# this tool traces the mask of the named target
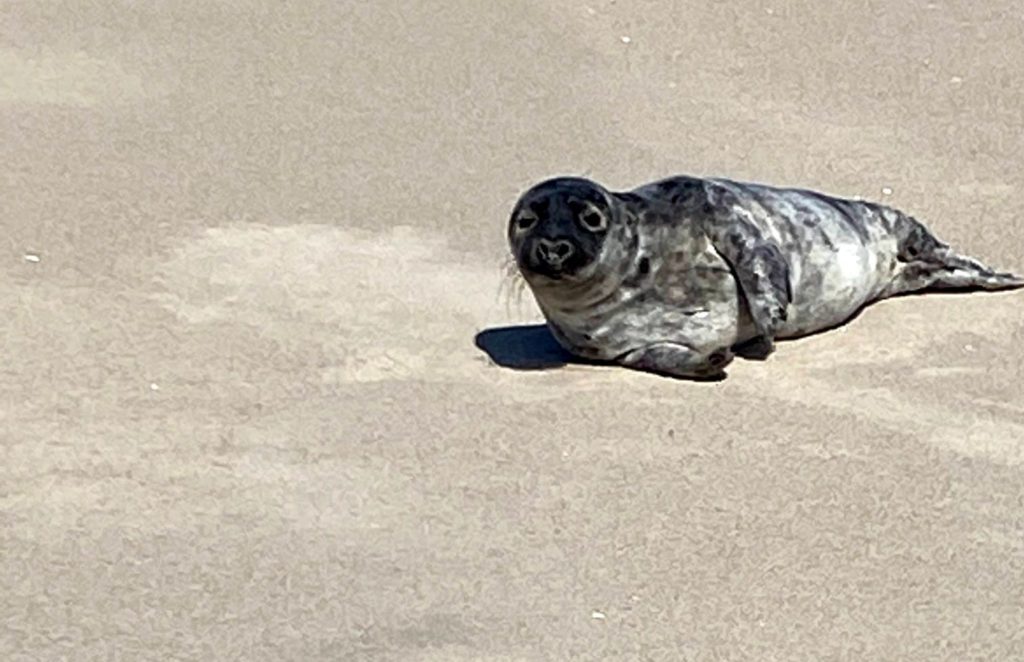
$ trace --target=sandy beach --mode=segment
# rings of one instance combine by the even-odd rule
[[[1024,292],[924,295],[881,302],[835,331],[781,344],[768,362],[736,361],[722,383],[693,383],[560,360],[530,294],[510,289],[504,228],[511,205],[526,187],[556,173],[586,175],[620,191],[671,174],[722,176],[878,200],[913,213],[949,243],[1000,268],[1024,273],[1024,39],[1024,5],[1013,0],[825,3],[807,0],[709,3],[688,0],[276,2],[40,2],[0,0],[0,348],[0,659],[12,662],[71,660],[506,662],[553,660],[1010,661],[1024,658]]]

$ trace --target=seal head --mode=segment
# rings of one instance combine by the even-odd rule
[[[610,243],[617,242],[620,210],[613,196],[600,185],[582,178],[558,177],[541,182],[524,193],[515,205],[508,222],[508,240],[518,268],[532,286],[548,289],[557,285],[565,286],[582,285],[594,278],[604,278],[606,272],[597,268]]]
[[[621,315],[623,301],[636,294],[636,288],[624,287],[638,259],[637,215],[626,199],[587,179],[575,177],[556,177],[539,183],[521,195],[509,218],[507,232],[511,252],[520,273],[531,290],[556,340],[571,353],[590,359],[611,360],[633,345],[632,335],[619,329],[620,322],[630,317]]]

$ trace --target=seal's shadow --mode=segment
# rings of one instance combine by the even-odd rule
[[[572,355],[559,345],[545,324],[534,324],[491,328],[479,332],[475,337],[475,345],[487,354],[493,362],[502,367],[520,370],[543,370],[563,367],[568,364],[603,365],[599,362],[583,359]]]
[[[479,332],[475,337],[475,346],[485,352],[494,363],[502,367],[521,371],[557,369],[569,364],[599,366],[611,366],[613,362],[605,362],[578,357],[571,354],[559,345],[545,324],[493,327]],[[737,352],[737,357],[752,360],[763,360],[756,345],[738,345],[732,348]]]
[[[480,332],[475,337],[475,345],[487,354],[494,363],[502,367],[521,371],[534,370],[546,370],[560,368],[570,364],[597,366],[614,366],[614,362],[586,359],[572,355],[559,345],[545,324],[537,324],[491,328]],[[724,375],[706,379],[693,378],[687,381],[717,381],[724,379]]]

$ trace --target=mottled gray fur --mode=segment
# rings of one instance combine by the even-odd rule
[[[569,351],[581,357],[616,362],[627,367],[679,377],[718,380],[735,353],[763,359],[772,352],[776,338],[794,338],[839,325],[870,302],[898,294],[932,288],[1007,289],[1024,286],[1024,278],[996,272],[977,261],[954,252],[917,221],[893,208],[868,202],[835,198],[811,191],[716,179],[679,176],[648,184],[627,192],[612,192],[585,178],[561,177],[539,183],[521,196],[509,220],[508,237],[515,260],[557,340]]]

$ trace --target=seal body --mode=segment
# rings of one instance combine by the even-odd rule
[[[509,219],[508,238],[515,260],[558,342],[580,357],[616,362],[628,367],[681,377],[720,379],[735,352],[750,358],[767,358],[777,338],[796,338],[842,324],[868,303],[897,294],[931,288],[1004,289],[1024,286],[1024,278],[994,271],[974,259],[956,253],[912,217],[885,205],[828,196],[817,192],[721,179],[677,176],[650,183],[629,191],[613,192],[588,179],[568,177],[548,179],[522,194]]]

